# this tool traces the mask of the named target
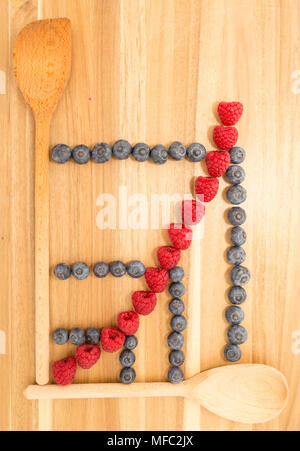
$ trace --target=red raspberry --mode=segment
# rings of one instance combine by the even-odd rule
[[[216,126],[214,129],[213,135],[213,139],[217,147],[222,150],[228,150],[235,146],[236,143],[238,138],[238,132],[236,128],[232,127]]]
[[[195,200],[187,200],[182,202],[182,217],[183,223],[190,226],[193,225],[198,224],[202,219],[205,213],[205,207],[202,203],[198,202]]]
[[[75,358],[65,358],[65,359],[58,361],[54,362],[52,366],[52,374],[54,379],[57,384],[62,385],[68,385],[72,383],[75,377],[76,371],[76,362]]]
[[[195,191],[197,196],[199,196],[199,200],[206,202],[209,202],[214,199],[218,191],[219,185],[219,181],[217,178],[213,177],[203,177],[201,176],[196,179],[195,186]]]
[[[98,345],[94,344],[84,344],[76,348],[76,359],[79,366],[84,369],[89,369],[94,365],[96,364],[100,357],[101,353],[101,351]]]
[[[139,318],[138,314],[134,311],[129,311],[127,312],[123,312],[118,315],[118,319],[117,320],[119,329],[127,336],[134,335],[137,331],[139,327]]]
[[[151,313],[152,313],[156,306],[157,302],[157,298],[155,293],[147,291],[137,291],[133,293],[132,297],[133,305],[137,313],[141,315],[147,315]]]
[[[159,262],[162,267],[167,270],[174,268],[178,263],[179,262],[181,257],[181,253],[180,250],[175,248],[171,246],[164,246],[159,248],[157,254]]]
[[[242,103],[238,102],[220,102],[219,106],[218,107],[218,113],[221,121],[224,125],[228,126],[232,126],[236,124],[240,118],[243,112],[243,107]]]
[[[210,151],[206,156],[206,164],[208,172],[212,177],[221,177],[226,171],[230,163],[230,154],[226,151]]]
[[[115,352],[122,348],[123,345],[125,340],[125,335],[119,329],[106,327],[101,332],[101,344],[104,351],[109,352]]]
[[[169,278],[169,276],[168,271],[162,268],[157,268],[151,267],[153,268],[147,268],[145,274],[145,278],[147,283],[150,290],[156,293],[158,293],[163,292],[166,288]]]
[[[189,227],[179,223],[172,223],[170,226],[169,231],[169,235],[172,242],[175,248],[183,250],[185,250],[189,248],[191,244],[193,235],[192,229]]]

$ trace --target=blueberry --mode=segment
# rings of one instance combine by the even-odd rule
[[[72,273],[75,278],[79,280],[83,280],[87,278],[88,277],[90,272],[89,267],[86,263],[80,262],[78,262],[74,264],[72,268]]]
[[[120,261],[115,261],[111,263],[109,267],[110,273],[115,277],[121,277],[125,275],[126,273],[126,266]]]
[[[65,280],[69,278],[71,274],[71,270],[70,266],[64,263],[59,263],[61,264],[56,265],[54,269],[54,275],[60,280]]]
[[[246,339],[247,341],[248,335],[246,329],[242,326],[238,325],[234,325],[229,328],[227,333],[230,343],[236,345],[245,343]]]
[[[227,252],[227,258],[229,263],[234,265],[238,265],[242,264],[245,260],[246,258],[246,254],[243,248],[239,246],[232,246],[234,247],[230,247]]]
[[[79,145],[74,148],[72,152],[72,156],[75,162],[79,164],[86,164],[90,159],[90,150],[87,146],[83,145]]]
[[[79,346],[85,343],[85,333],[83,329],[79,328],[73,328],[70,332],[69,338],[71,343],[76,346]]]
[[[132,148],[129,142],[125,140],[120,140],[116,142],[113,147],[113,153],[116,158],[120,160],[123,160],[128,159],[132,151]]]
[[[171,144],[169,148],[169,154],[172,158],[176,160],[183,160],[186,154],[186,149],[184,145],[180,142],[176,141]]]
[[[181,315],[175,315],[171,320],[171,328],[176,332],[182,332],[186,329],[187,325],[187,321],[185,317]]]
[[[100,342],[100,338],[101,334],[99,329],[92,327],[91,327],[86,330],[86,342],[89,344],[97,344]]]
[[[106,143],[102,142],[101,143],[97,143],[94,147],[92,151],[92,159],[97,163],[103,163],[109,161],[112,155],[112,150],[110,146]]]
[[[176,366],[177,367],[183,365],[185,358],[184,353],[180,350],[174,350],[170,352],[169,356],[169,360],[172,366]]]
[[[244,303],[246,299],[247,295],[245,290],[243,287],[239,286],[235,286],[231,288],[228,294],[228,297],[231,303],[236,305],[240,305]]]
[[[131,367],[135,362],[136,358],[134,353],[130,350],[128,350],[126,349],[121,352],[119,359],[122,366],[127,367]]]
[[[125,340],[124,347],[125,348],[129,350],[132,350],[136,348],[138,343],[138,340],[136,336],[132,335],[131,336],[127,336]]]
[[[127,271],[128,275],[134,278],[139,278],[143,276],[146,270],[146,269],[143,263],[137,260],[136,260],[129,262],[127,266]]]
[[[247,198],[247,192],[245,188],[243,186],[239,185],[233,185],[227,190],[226,195],[229,202],[236,205],[243,203]]]
[[[243,310],[239,307],[235,306],[231,306],[229,307],[228,307],[225,313],[225,316],[228,322],[233,325],[238,324],[240,324],[244,319],[244,314]]]
[[[184,344],[184,339],[183,335],[177,332],[174,332],[169,335],[167,340],[168,342],[168,344],[171,349],[178,350],[182,348]]]
[[[99,262],[94,265],[93,270],[94,275],[99,278],[103,278],[107,276],[109,272],[109,266],[107,263],[103,262]]]
[[[168,159],[168,153],[166,148],[162,145],[157,145],[151,149],[151,157],[154,163],[159,164],[165,164]]]
[[[206,150],[204,146],[202,144],[198,143],[192,143],[187,149],[187,158],[192,162],[198,162],[204,159],[206,155]]]
[[[184,375],[182,370],[178,367],[173,367],[169,370],[168,374],[168,378],[171,383],[176,384],[180,383],[183,381]]]
[[[52,149],[51,154],[53,160],[57,163],[63,164],[70,160],[72,153],[70,147],[66,145],[62,144],[58,144]]]
[[[243,162],[245,160],[246,154],[245,150],[243,148],[239,147],[234,147],[228,152],[230,153],[231,163],[235,164],[239,164]]]
[[[240,360],[242,354],[240,349],[237,345],[229,344],[225,346],[224,351],[224,358],[230,362],[236,362]]]
[[[226,177],[229,183],[233,184],[233,185],[242,183],[245,179],[245,172],[243,168],[241,166],[237,165],[233,165],[229,167],[226,172]]]
[[[178,298],[182,297],[185,293],[185,286],[180,282],[174,282],[176,283],[172,283],[169,288],[169,293],[174,297]]]
[[[243,245],[246,241],[247,236],[246,233],[243,228],[242,228],[238,226],[237,227],[233,227],[231,230],[230,237],[231,240],[234,245],[239,246]]]
[[[54,331],[52,336],[55,343],[59,345],[63,345],[68,342],[69,336],[68,330],[67,330],[63,328],[59,328]]]
[[[120,375],[120,379],[123,384],[129,384],[133,383],[136,377],[136,374],[134,369],[130,367],[124,367],[121,372]]]
[[[246,214],[245,210],[240,207],[232,207],[228,212],[228,219],[229,221],[232,225],[237,226],[241,225],[245,222],[246,218]]]
[[[150,149],[148,145],[143,143],[137,143],[134,147],[132,153],[134,159],[139,162],[144,162],[148,160],[150,155]]]
[[[250,272],[246,267],[238,265],[233,268],[230,275],[232,282],[235,285],[242,285],[247,284],[250,280]]]
[[[184,270],[182,267],[176,266],[169,271],[169,275],[170,279],[174,282],[180,282],[184,277]]]
[[[172,299],[169,305],[169,309],[172,314],[176,315],[180,315],[184,312],[185,308],[183,301],[180,299],[175,298],[173,299]]]

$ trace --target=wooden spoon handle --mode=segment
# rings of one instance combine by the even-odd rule
[[[36,117],[36,142],[35,165],[35,336],[36,370],[36,380],[38,384],[43,385],[47,384],[49,380],[49,141],[50,119]]]

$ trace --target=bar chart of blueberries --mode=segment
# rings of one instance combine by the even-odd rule
[[[166,440],[162,431],[300,431],[300,306],[299,302],[300,226],[300,162],[299,145],[300,69],[299,30],[300,0],[8,0],[1,0],[0,102],[4,120],[0,124],[2,139],[0,249],[3,273],[0,288],[0,431],[106,431],[105,445],[154,446],[164,443],[198,447],[196,436]],[[17,35],[31,22],[54,18],[68,18],[71,24],[72,56],[70,76],[51,119],[47,167],[49,171],[49,267],[47,271],[49,302],[49,320],[43,331],[35,308],[36,290],[35,275],[38,227],[35,208],[36,185],[35,119],[16,82],[13,55]],[[258,424],[227,419],[182,394],[192,377],[209,369],[246,364],[265,364],[282,372],[289,386],[289,399],[280,415],[270,421]],[[73,387],[91,392],[103,386],[119,389],[119,396],[72,396]],[[137,442],[120,434],[128,431],[161,431],[153,439],[139,435]],[[48,394],[27,399],[26,387],[43,387]],[[127,395],[142,383],[145,388],[144,396]],[[154,391],[155,383],[164,383],[161,396]],[[48,62],[47,77],[56,69]],[[226,397],[237,396],[231,385]],[[40,385],[39,371],[46,375]],[[52,45],[50,34],[45,45]]]

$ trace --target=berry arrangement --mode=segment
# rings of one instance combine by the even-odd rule
[[[238,137],[238,131],[234,126],[242,116],[243,106],[238,102],[220,102],[218,109],[219,116],[223,125],[216,126],[213,133],[213,138],[218,150],[208,152],[200,143],[193,143],[187,148],[180,142],[173,142],[168,150],[162,145],[156,145],[151,149],[145,143],[139,143],[132,147],[127,141],[119,140],[111,147],[105,143],[97,143],[92,150],[83,145],[77,146],[72,150],[64,144],[59,144],[51,150],[52,159],[58,163],[64,163],[72,158],[77,164],[85,164],[92,158],[97,164],[109,161],[113,156],[123,161],[131,156],[139,162],[147,161],[150,157],[155,164],[165,164],[169,157],[179,161],[187,158],[194,163],[205,159],[209,176],[197,178],[195,182],[195,199],[182,201],[182,222],[170,224],[168,231],[171,244],[159,247],[157,254],[159,266],[146,268],[140,260],[134,260],[126,264],[118,260],[111,263],[99,262],[93,266],[92,273],[98,278],[104,278],[110,274],[115,277],[121,277],[127,274],[134,279],[144,277],[149,290],[135,291],[132,295],[133,310],[120,313],[116,320],[116,327],[89,328],[85,331],[80,328],[74,328],[70,331],[61,328],[53,331],[53,339],[56,344],[63,345],[69,341],[77,347],[75,356],[55,362],[52,367],[53,377],[57,384],[64,385],[72,383],[75,377],[77,366],[88,370],[97,363],[101,356],[101,350],[111,353],[121,351],[119,358],[121,364],[120,381],[125,384],[132,384],[137,376],[133,367],[136,359],[133,351],[139,342],[136,336],[140,322],[139,315],[150,315],[157,305],[157,295],[167,290],[171,297],[169,308],[172,315],[170,325],[172,330],[167,340],[170,349],[169,360],[171,367],[167,376],[171,383],[183,382],[184,374],[181,368],[185,359],[182,349],[184,345],[184,331],[187,327],[187,321],[184,315],[185,306],[182,298],[186,291],[183,283],[184,269],[178,265],[183,251],[189,249],[193,236],[192,226],[199,224],[205,213],[205,203],[211,202],[217,194],[219,187],[219,178],[224,174],[231,185],[226,194],[228,201],[234,205],[239,205],[246,200],[247,192],[241,185],[245,178],[245,172],[239,164],[245,159],[245,151],[239,147],[235,147]],[[231,325],[227,333],[230,344],[225,347],[224,355],[227,360],[235,362],[242,358],[239,346],[247,340],[247,330],[239,324],[244,320],[244,313],[239,306],[246,300],[246,292],[242,286],[250,281],[250,271],[242,265],[246,257],[245,251],[241,246],[246,242],[246,233],[240,226],[245,222],[246,213],[240,206],[234,206],[228,211],[228,220],[234,226],[231,231],[232,246],[227,253],[228,262],[233,265],[231,272],[232,285],[228,295],[232,305],[226,311],[226,319]],[[54,267],[54,275],[60,280],[66,280],[72,275],[79,280],[85,280],[91,273],[89,266],[83,262],[78,262],[70,266],[65,263],[60,263]]]

